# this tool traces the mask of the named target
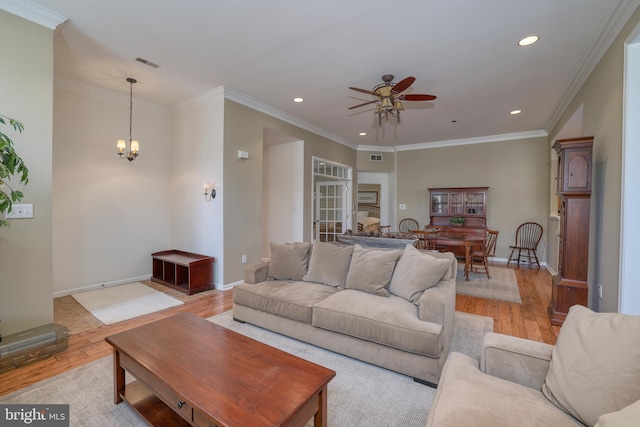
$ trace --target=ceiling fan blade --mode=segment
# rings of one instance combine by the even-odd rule
[[[395,84],[392,90],[398,93],[402,92],[407,89],[412,85],[416,78],[412,77],[408,77]]]
[[[369,90],[352,87],[350,87],[348,88],[359,92],[368,94],[376,96],[380,96],[378,94],[374,92]]]
[[[353,109],[367,105],[378,102],[378,100],[374,100],[372,101],[366,102],[361,104],[350,107],[347,109]]]
[[[411,101],[424,101],[435,100],[437,97],[433,95],[423,94],[409,94],[405,95],[402,95],[398,97],[402,100]]]

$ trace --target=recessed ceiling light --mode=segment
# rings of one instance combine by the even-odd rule
[[[521,113],[523,111],[519,110],[514,110],[509,113],[512,115],[516,115]]]
[[[292,100],[297,103],[301,103],[305,100],[303,98],[297,97]]]
[[[525,37],[518,42],[518,45],[522,47],[531,45],[535,43],[539,40],[539,36],[535,35],[532,35]]]
[[[360,131],[359,136],[366,136],[366,132],[361,132]]]

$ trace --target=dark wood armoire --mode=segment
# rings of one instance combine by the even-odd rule
[[[566,317],[570,307],[576,304],[587,306],[588,302],[588,284],[587,280],[589,253],[590,203],[592,184],[592,155],[593,137],[582,137],[555,141],[553,148],[558,156],[557,185],[557,193],[559,200],[560,225],[559,246],[558,274],[552,277],[552,299],[548,309],[552,324],[561,326]]]

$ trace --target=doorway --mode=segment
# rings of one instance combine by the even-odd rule
[[[353,209],[351,202],[352,198],[352,168],[348,166],[339,164],[323,159],[313,157],[313,179],[312,204],[313,208],[312,229],[312,240],[317,240],[325,242],[333,242],[338,241],[338,235],[351,228],[351,213]]]

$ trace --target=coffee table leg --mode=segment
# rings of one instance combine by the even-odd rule
[[[125,383],[125,371],[120,365],[120,355],[118,350],[114,348],[113,354],[114,372],[114,403],[117,404],[123,401],[121,394],[124,393]]]
[[[318,412],[314,415],[314,427],[327,427],[327,387],[326,385],[320,390],[319,397],[319,408]]]

